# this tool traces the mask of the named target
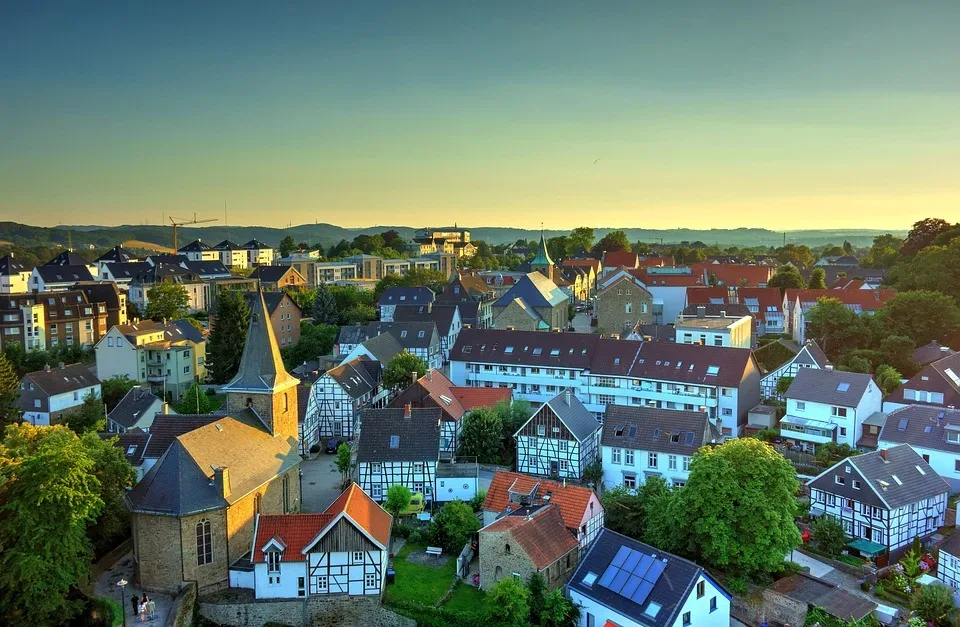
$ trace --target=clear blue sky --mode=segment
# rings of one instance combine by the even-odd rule
[[[956,220],[960,197],[960,2],[826,1],[697,2],[300,2],[119,2],[0,2],[0,219],[42,224],[159,222],[161,214],[223,216],[223,203],[230,205],[230,223],[282,225],[322,221],[346,225],[458,223],[471,225],[550,226],[724,226],[902,228],[931,214]]]

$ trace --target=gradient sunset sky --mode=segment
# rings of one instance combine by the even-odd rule
[[[960,218],[960,0],[902,2],[893,0],[601,2],[391,2],[0,2],[0,218],[38,225],[158,223],[162,214],[222,217],[226,200],[231,224],[335,223],[345,226],[459,224],[564,228],[581,225],[631,227],[905,228],[922,217]]]

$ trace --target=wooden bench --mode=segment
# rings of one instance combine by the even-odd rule
[[[438,547],[427,547],[425,553],[429,555],[439,557],[442,553],[442,548]]]

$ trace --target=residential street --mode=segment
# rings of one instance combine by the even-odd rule
[[[339,488],[340,474],[335,465],[336,455],[321,453],[314,460],[306,460],[301,463],[302,512],[307,513],[319,513],[325,510],[342,492]]]

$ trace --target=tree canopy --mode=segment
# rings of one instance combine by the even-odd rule
[[[392,390],[401,390],[412,384],[414,372],[419,378],[425,375],[428,369],[428,364],[420,357],[405,350],[392,358],[384,369],[382,377],[383,384]]]
[[[922,346],[934,340],[945,342],[956,339],[960,331],[960,308],[955,300],[946,294],[927,290],[901,291],[883,305],[882,318],[890,334],[906,336],[912,340],[915,346]]]
[[[217,304],[215,320],[209,342],[209,359],[208,368],[215,383],[222,384],[231,380],[238,371],[246,338],[250,317],[250,310],[245,298],[241,292],[233,290],[225,290],[220,293]]]
[[[826,274],[824,269],[820,267],[815,267],[811,272],[810,279],[807,286],[810,289],[828,289],[825,281],[826,277]]]
[[[337,325],[339,321],[339,315],[334,297],[325,283],[321,283],[316,287],[312,310],[312,316],[314,324],[323,325]]]
[[[301,335],[296,344],[284,348],[281,352],[286,366],[289,370],[307,361],[315,360],[323,356],[331,354],[338,332],[338,327],[324,324],[313,324],[307,323],[301,325]]]
[[[854,312],[849,309],[838,298],[825,298],[821,297],[806,315],[807,327],[807,336],[816,340],[821,348],[831,357],[837,356],[845,349],[856,348],[863,344],[866,338],[866,330],[860,317]]]
[[[436,531],[435,541],[440,543],[451,555],[457,555],[474,534],[481,528],[480,522],[469,505],[460,500],[455,500],[445,504],[434,517],[434,523]]]
[[[126,375],[118,375],[101,381],[101,386],[103,401],[107,407],[108,412],[113,410],[113,409],[133,387],[137,385],[137,382],[132,380]]]
[[[22,413],[17,403],[19,396],[19,378],[12,363],[7,358],[5,352],[0,352],[0,431],[8,424],[16,423]]]
[[[208,397],[200,387],[198,383],[194,382],[184,395],[181,401],[177,406],[177,412],[181,414],[209,414],[212,408]]]
[[[804,288],[806,284],[798,269],[793,266],[784,264],[780,266],[774,275],[767,283],[767,287],[777,287],[782,290]]]
[[[82,405],[64,415],[64,422],[70,429],[79,434],[104,430],[106,425],[106,418],[103,400],[93,390],[84,395]]]
[[[601,238],[593,247],[591,251],[593,256],[598,259],[602,257],[604,253],[613,252],[625,252],[631,250],[630,243],[625,233],[621,230],[616,230],[608,233]]]
[[[173,320],[185,317],[189,309],[189,296],[184,286],[178,283],[162,282],[156,284],[147,291],[148,302],[145,313],[146,317],[156,320]]]
[[[382,507],[396,519],[409,505],[411,500],[412,494],[409,488],[401,484],[396,484],[389,487],[386,494],[386,498]]]
[[[490,620],[496,625],[506,627],[526,627],[530,620],[530,593],[527,587],[512,577],[507,577],[495,583],[486,595],[485,602]]]

